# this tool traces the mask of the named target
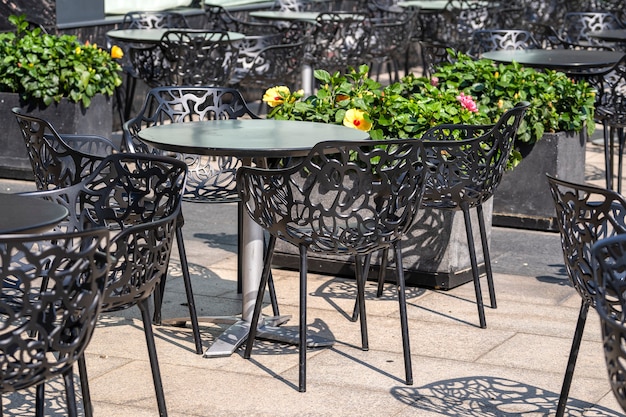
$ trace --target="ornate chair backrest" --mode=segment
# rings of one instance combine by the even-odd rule
[[[472,35],[468,55],[479,57],[482,53],[495,50],[509,50],[532,49],[540,49],[540,45],[534,38],[530,32],[523,30],[511,30],[486,29],[475,31]]]
[[[626,360],[626,352],[623,348],[623,342],[626,338],[626,281],[625,277],[626,267],[626,235],[621,235],[599,240],[592,248],[592,255],[597,267],[595,277],[596,287],[595,300],[596,310],[600,318],[605,360],[610,384],[615,397],[625,412],[626,410],[626,369],[624,364]]]
[[[618,194],[613,191],[588,185],[578,184],[547,176],[556,211],[556,218],[560,233],[565,265],[570,281],[585,302],[592,306],[596,304],[594,298],[596,291],[591,249],[593,245],[601,239],[626,232],[626,200]]]
[[[9,392],[29,388],[71,371],[74,364],[83,353],[91,338],[100,312],[104,289],[110,265],[102,254],[107,252],[109,245],[108,231],[104,227],[83,232],[37,235],[0,235],[0,276],[2,284],[0,299],[0,339],[0,392]]]
[[[236,41],[231,40],[228,32],[224,31],[189,30],[182,31],[178,30],[170,30],[163,35],[159,45],[170,65],[165,76],[164,85],[226,85],[231,78],[236,66],[239,51]]]
[[[96,227],[106,227],[111,235],[110,256],[114,261],[111,265],[103,302],[103,311],[110,311],[128,308],[151,295],[155,287],[167,271],[170,253],[180,210],[187,169],[185,163],[176,159],[162,156],[120,153],[105,158],[95,171],[82,182],[66,188],[29,193],[28,195],[51,200],[66,207],[70,213],[67,220],[56,226],[56,230],[65,232],[90,229]]]
[[[62,135],[47,121],[38,117],[26,114],[19,108],[13,108],[12,111],[16,118],[22,135],[33,171],[37,189],[42,190],[76,184],[83,180],[106,156],[119,151],[118,147],[108,139],[92,135]]]
[[[133,11],[124,15],[121,27],[124,29],[145,29],[168,28],[188,28],[189,25],[184,15],[180,13],[167,11],[157,12]]]
[[[300,163],[285,169],[265,169],[242,167],[237,174],[237,184],[245,208],[253,219],[273,235],[299,246],[303,245],[316,252],[362,254],[386,247],[401,237],[412,222],[420,204],[428,171],[425,167],[422,142],[418,140],[388,140],[374,144],[370,141],[349,142],[345,141],[328,141],[317,144]]]
[[[515,137],[520,124],[530,104],[523,101],[502,115],[496,124],[487,126],[444,124],[430,129],[422,136],[431,173],[423,201],[425,207],[444,209],[461,209],[464,204],[467,208],[479,205],[492,196],[499,183],[506,168],[508,159],[514,144]]]
[[[166,123],[181,123],[193,121],[224,119],[234,119],[243,117],[260,118],[250,110],[238,90],[226,87],[205,87],[183,86],[181,87],[160,87],[149,91],[143,106],[138,115],[123,125],[123,139],[122,148],[128,152],[151,153],[163,153],[140,141],[139,132],[145,128]],[[238,197],[234,182],[234,176],[241,163],[240,159],[224,156],[212,157],[190,154],[179,154],[175,157],[186,162],[189,170],[184,195],[184,200],[200,202],[237,201]]]
[[[603,12],[569,12],[564,15],[563,23],[561,29],[561,36],[568,42],[573,45],[592,46],[607,46],[607,43],[599,39],[589,36],[590,32],[595,31],[613,29],[622,29],[623,25],[613,13]]]
[[[307,60],[313,63],[317,68],[326,70],[332,74],[337,71],[344,71],[350,66],[355,68],[362,63],[363,56],[367,55],[371,33],[366,13],[356,13],[328,12],[319,14],[316,20],[316,24],[312,34],[312,40],[309,44],[307,55]]]
[[[607,118],[619,124],[626,122],[626,55],[612,67],[606,71],[595,74],[586,78],[596,91],[596,115],[600,118]]]

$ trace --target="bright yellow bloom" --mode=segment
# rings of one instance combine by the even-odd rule
[[[291,93],[288,87],[284,86],[275,86],[267,90],[263,96],[262,101],[267,103],[271,107],[275,107],[285,102],[285,100]]]
[[[111,49],[111,57],[114,59],[121,59],[124,55],[122,48],[116,45],[113,45]]]
[[[348,127],[354,128],[365,132],[369,131],[372,127],[372,123],[365,119],[366,112],[358,109],[349,109],[346,113],[343,120],[343,124]]]
[[[76,47],[75,52],[78,55],[82,53],[82,49],[80,47]]]

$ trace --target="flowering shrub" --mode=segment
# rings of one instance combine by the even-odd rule
[[[91,98],[98,94],[112,96],[116,87],[121,84],[121,67],[115,59],[123,56],[122,49],[114,46],[110,53],[96,45],[82,44],[78,42],[75,36],[67,35],[57,36],[43,33],[39,28],[28,30],[28,24],[23,16],[9,16],[9,21],[16,26],[16,32],[0,33],[0,91],[19,93],[24,100],[34,104],[47,106],[65,97],[74,102],[79,102],[85,107],[90,106]]]
[[[368,131],[373,139],[418,137],[430,128],[444,123],[463,124],[493,124],[519,101],[529,101],[531,105],[518,131],[517,141],[534,144],[545,132],[580,131],[587,127],[589,134],[596,128],[593,119],[595,99],[595,92],[587,82],[570,80],[564,73],[549,70],[541,72],[523,67],[516,63],[495,65],[490,59],[475,60],[459,52],[453,56],[454,62],[441,65],[431,79],[407,74],[400,82],[384,87],[367,76],[369,68],[363,65],[344,74],[330,74],[322,69],[313,72],[321,86],[315,94],[305,98],[302,91],[291,92],[285,87],[276,87],[269,89],[271,100],[264,96],[263,100],[272,108],[268,118],[312,121],[341,124]],[[521,159],[520,153],[514,149],[509,166],[515,166]]]

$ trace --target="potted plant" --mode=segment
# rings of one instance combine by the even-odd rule
[[[45,33],[39,28],[31,29],[23,16],[9,16],[9,20],[15,27],[15,32],[0,32],[0,111],[7,118],[0,140],[3,152],[0,162],[0,175],[19,178],[29,177],[30,166],[19,131],[10,111],[14,107],[21,107],[26,111],[38,113],[37,116],[51,121],[61,133],[83,133],[110,136],[112,129],[112,106],[110,98],[121,83],[121,65],[115,60],[123,56],[122,50],[114,45],[109,52],[95,44],[81,43],[73,35],[56,35]],[[90,112],[94,117],[87,117]]]
[[[510,172],[505,176],[515,184],[516,172],[525,165],[525,159],[544,152],[528,152],[527,148],[541,143],[545,135],[565,131],[578,136],[596,128],[593,122],[595,94],[590,85],[583,81],[574,81],[562,73],[554,71],[541,72],[515,64],[495,64],[488,60],[475,60],[459,52],[452,56],[454,62],[441,65],[431,79],[408,74],[399,82],[384,87],[367,77],[367,66],[352,69],[345,74],[333,74],[320,70],[313,72],[321,86],[314,95],[305,98],[301,91],[293,92],[281,86],[268,89],[263,99],[272,108],[267,117],[273,118],[338,123],[368,131],[373,139],[420,137],[430,127],[445,123],[484,124],[494,123],[503,113],[522,100],[532,104],[518,131],[516,148],[509,159]],[[430,211],[418,219],[404,246],[408,280],[432,287],[450,288],[472,279],[467,249],[452,247],[456,245],[466,246],[463,217]],[[532,197],[533,193],[542,200],[551,202],[544,171],[537,171],[533,180],[524,179],[524,185],[537,185],[537,190],[524,198]],[[436,263],[420,258],[419,249],[424,245],[437,249]],[[584,144],[569,137],[569,141],[580,148],[575,165],[584,170]],[[326,264],[319,269],[339,273],[349,264],[339,258],[336,267]],[[486,218],[490,219],[491,207],[484,205]],[[494,201],[499,197],[497,189]],[[275,259],[281,263],[281,255]]]

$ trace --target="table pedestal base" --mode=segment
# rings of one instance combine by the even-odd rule
[[[203,353],[205,358],[230,356],[245,342],[248,336],[250,327],[250,323],[243,320],[236,320],[225,332],[221,334],[209,348]],[[299,344],[298,331],[277,327],[289,320],[292,316],[277,316],[263,319],[263,323],[257,330],[257,338],[295,345]],[[307,347],[326,347],[334,345],[334,341],[318,336],[312,335],[308,335],[307,340]]]

